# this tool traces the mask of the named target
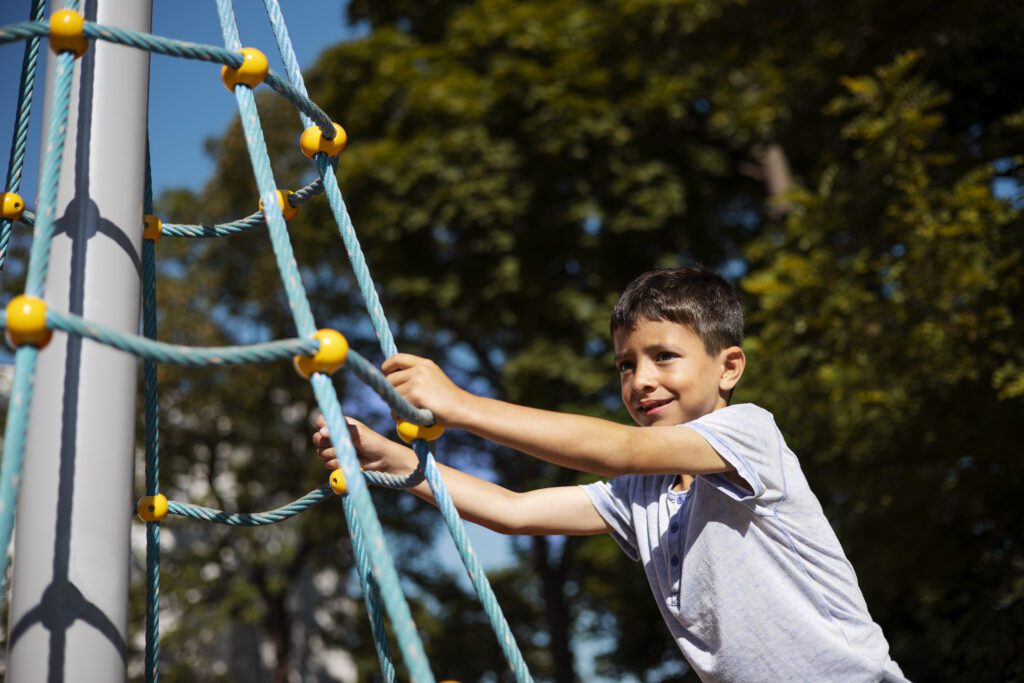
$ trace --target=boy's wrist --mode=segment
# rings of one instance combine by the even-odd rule
[[[470,431],[475,421],[474,417],[479,412],[478,407],[481,397],[477,396],[466,390],[460,389],[461,395],[457,401],[453,402],[453,406],[448,412],[440,421],[448,427]]]

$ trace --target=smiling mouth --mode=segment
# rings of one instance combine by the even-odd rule
[[[671,399],[666,399],[664,400],[647,402],[638,405],[638,410],[642,413],[646,415],[658,412],[659,409],[671,402]]]

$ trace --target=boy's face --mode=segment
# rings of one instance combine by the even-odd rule
[[[727,378],[726,350],[716,356],[709,356],[701,340],[688,326],[674,322],[641,320],[633,329],[618,328],[613,334],[616,365],[620,374],[622,399],[633,419],[641,426],[666,426],[683,424],[727,405],[722,393],[732,387]]]

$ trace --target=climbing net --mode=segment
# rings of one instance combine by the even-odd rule
[[[216,0],[225,47],[199,45],[85,21],[75,0],[44,21],[45,0],[33,0],[29,21],[0,28],[0,44],[26,40],[16,121],[0,217],[0,265],[2,269],[14,221],[34,226],[24,294],[13,298],[0,318],[16,351],[0,481],[0,575],[5,576],[24,455],[30,398],[38,353],[57,329],[142,357],[144,365],[146,445],[145,491],[136,508],[147,529],[146,681],[158,681],[159,645],[159,532],[167,514],[238,526],[257,526],[281,522],[336,494],[341,497],[383,680],[395,681],[395,669],[384,624],[384,613],[390,619],[403,660],[413,681],[434,681],[367,487],[409,488],[426,479],[517,682],[533,680],[434,462],[430,444],[443,430],[429,411],[416,408],[398,394],[374,365],[354,351],[337,331],[316,328],[285,224],[303,202],[324,193],[337,225],[384,357],[398,353],[335,176],[334,159],[345,147],[346,135],[308,96],[278,0],[263,0],[287,77],[270,72],[264,54],[242,46],[230,0]],[[143,336],[132,335],[77,316],[49,309],[42,299],[55,227],[58,182],[69,114],[74,61],[88,50],[89,41],[101,40],[161,54],[221,64],[224,83],[235,94],[261,202],[261,211],[231,223],[209,226],[165,224],[153,214],[150,166],[147,150],[142,249]],[[327,484],[276,510],[254,513],[232,513],[169,500],[160,492],[156,363],[196,366],[232,365],[292,359],[299,373],[308,379],[335,442],[340,467]],[[178,346],[156,341],[155,245],[162,236],[197,238],[228,236],[263,226],[267,228],[298,336],[268,343],[210,348]],[[400,434],[413,444],[419,467],[407,477],[361,471],[330,375],[343,366],[378,394],[398,417]],[[252,90],[262,82],[297,106],[304,128],[299,145],[316,166],[318,179],[294,193],[277,190]],[[35,213],[28,210],[18,192],[21,183],[40,41],[46,36],[57,60]]]

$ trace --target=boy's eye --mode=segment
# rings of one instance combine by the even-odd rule
[[[678,357],[678,355],[672,352],[666,351],[660,351],[656,356],[656,361],[666,361],[671,360]]]
[[[633,362],[625,361],[621,361],[617,366],[617,368],[620,373],[624,373],[632,370],[634,366]]]

